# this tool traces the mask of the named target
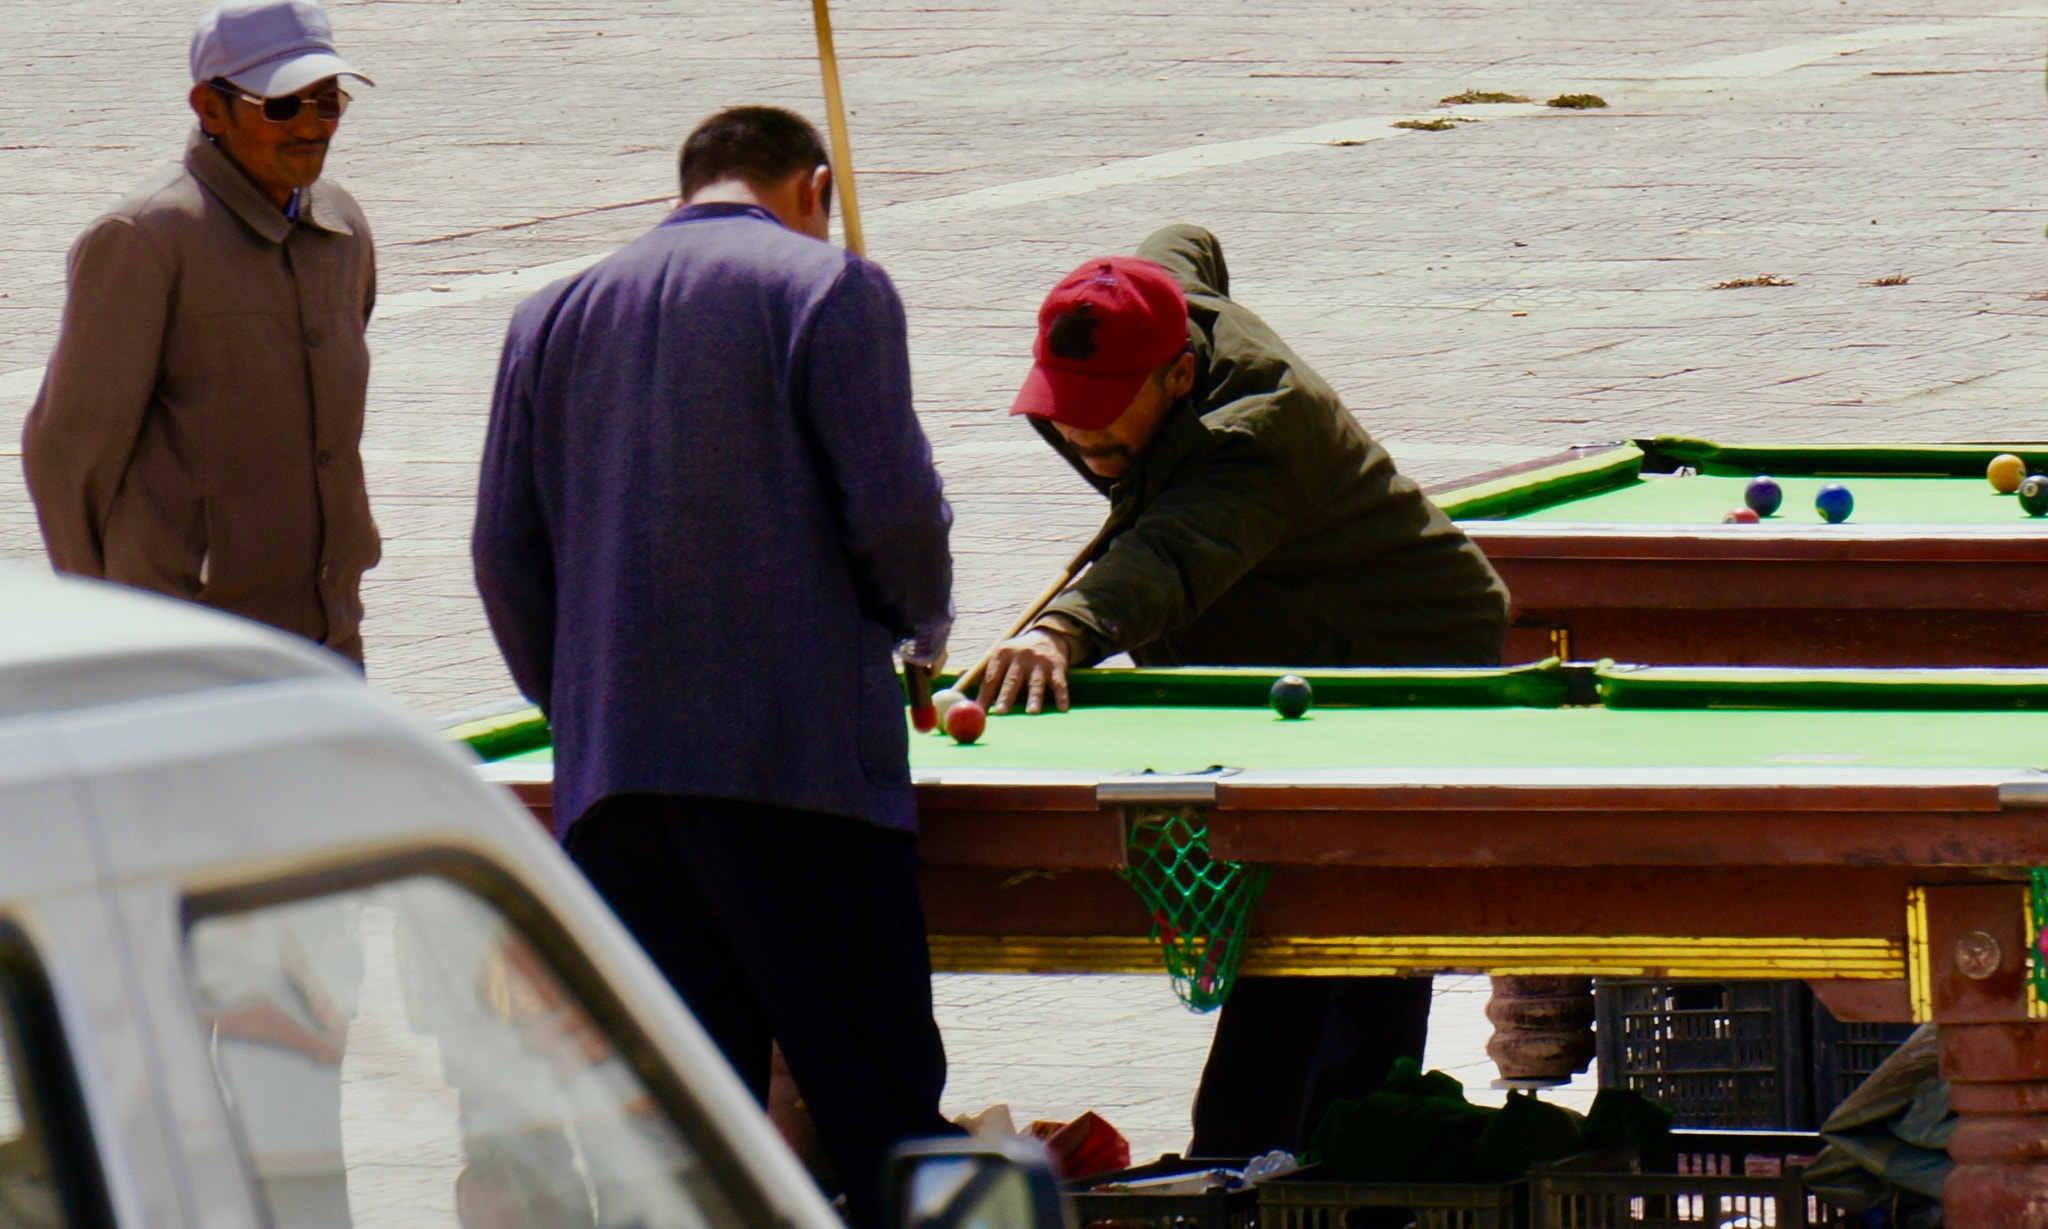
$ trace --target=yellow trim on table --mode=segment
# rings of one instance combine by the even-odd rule
[[[1894,980],[1906,975],[1905,947],[1895,940],[1636,936],[1529,936],[1508,938],[1411,936],[1273,937],[1248,940],[1239,972],[1259,976],[1323,976],[1397,974],[1413,970],[1486,972],[1498,975],[1614,975],[1689,978]],[[928,941],[936,972],[1075,973],[1163,973],[1159,946],[1146,938],[1127,936],[1046,937],[933,935]]]
[[[1908,961],[1908,985],[1913,1023],[1928,1023],[1932,1018],[1931,993],[1931,973],[1926,894],[1924,888],[1913,887],[1908,889],[1907,908]]]

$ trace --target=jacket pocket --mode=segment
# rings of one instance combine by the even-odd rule
[[[872,785],[885,788],[901,787],[909,783],[907,727],[902,688],[893,666],[890,635],[882,626],[863,620],[861,631],[859,706],[857,741],[861,769]]]

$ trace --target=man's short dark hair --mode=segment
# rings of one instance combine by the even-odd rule
[[[744,106],[725,109],[704,120],[690,135],[680,150],[681,191],[685,201],[708,185],[736,177],[751,185],[777,184],[797,172],[807,172],[830,162],[826,146],[816,128],[803,117],[783,108],[764,106]],[[829,207],[829,185],[823,205]]]

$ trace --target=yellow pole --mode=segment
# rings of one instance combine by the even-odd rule
[[[858,255],[865,255],[864,240],[855,188],[848,133],[828,10],[828,0],[812,0],[816,35],[826,103],[831,151],[832,177],[841,202],[845,247]]]

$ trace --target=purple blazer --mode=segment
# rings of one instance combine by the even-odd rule
[[[516,310],[504,346],[482,466],[472,557],[491,626],[519,687],[548,714],[554,739],[557,835],[612,793],[664,793],[759,801],[915,830],[905,716],[891,648],[912,637],[934,653],[951,623],[950,511],[913,409],[904,314],[891,282],[877,265],[784,228],[757,206],[690,205],[591,269],[536,293]]]

